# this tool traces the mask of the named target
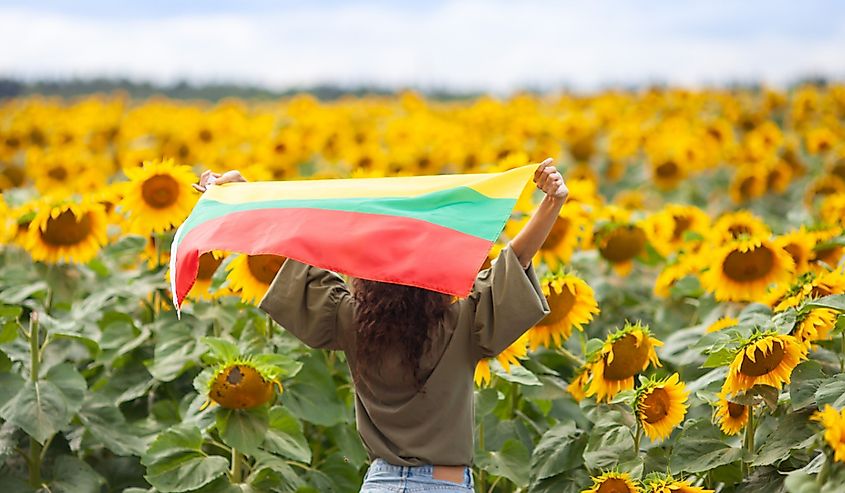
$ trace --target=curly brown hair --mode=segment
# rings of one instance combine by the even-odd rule
[[[420,369],[420,361],[431,331],[436,330],[442,323],[451,301],[449,296],[430,290],[409,286],[352,278],[352,285],[355,299],[357,303],[355,314],[357,325],[355,371],[361,376],[371,368],[377,368],[383,354],[391,350],[400,351],[408,371],[413,375],[417,391],[424,385],[425,377]]]

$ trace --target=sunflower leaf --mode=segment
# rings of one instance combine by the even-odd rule
[[[252,409],[218,409],[216,426],[224,443],[245,453],[249,454],[257,450],[265,438],[269,425],[270,419],[268,410],[266,406],[262,406]]]
[[[683,472],[694,473],[703,472],[738,461],[742,456],[742,450],[727,443],[721,433],[710,423],[709,419],[700,418],[687,421],[673,448],[673,452],[670,458],[670,467],[673,473]]]
[[[147,468],[147,474],[143,477],[160,492],[182,492],[196,489],[209,483],[228,472],[229,461],[225,458],[217,456],[209,456],[202,450],[203,438],[199,428],[192,426],[178,425],[159,434],[153,441],[142,456],[141,461]]]
[[[241,354],[235,344],[222,338],[214,337],[203,337],[199,340],[209,348],[212,355],[217,361],[230,361],[236,359]]]
[[[830,404],[839,410],[845,407],[845,374],[838,374],[831,379],[821,384],[815,392],[815,398],[817,405],[821,408],[826,404]]]
[[[582,455],[586,446],[588,437],[582,430],[577,429],[572,422],[561,423],[550,429],[541,437],[533,452],[531,460],[532,481],[535,482],[564,472],[579,467],[584,463]]]
[[[476,462],[480,468],[496,476],[503,476],[519,487],[524,487],[528,485],[530,472],[528,465],[530,460],[530,456],[529,452],[519,439],[507,439],[499,450],[493,451],[488,451],[477,458]]]

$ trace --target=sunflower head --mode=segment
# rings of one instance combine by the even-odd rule
[[[717,245],[722,245],[741,238],[745,236],[752,237],[768,237],[771,233],[769,228],[762,219],[747,211],[738,211],[721,215],[715,222],[707,235],[707,239],[710,244]]]
[[[729,316],[725,316],[720,318],[716,321],[708,326],[706,330],[707,333],[716,332],[728,328],[733,327],[739,324],[739,320],[735,318]]]
[[[827,403],[822,410],[816,412],[812,417],[813,420],[821,423],[824,428],[824,438],[827,443],[834,451],[834,460],[840,462],[845,462],[845,409],[841,410],[837,410]]]
[[[806,357],[806,346],[794,336],[780,334],[774,331],[756,332],[742,342],[729,367],[728,374],[722,391],[730,396],[750,389],[755,385],[767,385],[781,390],[784,383],[789,384],[793,369]]]
[[[230,288],[234,291],[238,291],[242,300],[246,303],[254,303],[262,298],[285,261],[287,257],[266,254],[264,255],[240,255],[233,259],[226,267],[228,273],[227,278]]]
[[[708,269],[702,274],[701,279],[704,288],[714,293],[716,299],[720,301],[755,301],[764,298],[769,287],[773,284],[788,280],[794,270],[794,262],[787,252],[770,241],[752,237],[744,237],[728,243],[714,253]]]
[[[645,253],[648,240],[646,232],[640,224],[633,222],[621,222],[611,221],[601,226],[594,235],[594,241],[602,258],[611,263],[617,273],[624,276],[630,273],[634,259]]]
[[[750,407],[746,405],[736,403],[729,400],[726,394],[722,393],[719,398],[715,413],[715,419],[723,433],[730,436],[736,435],[748,422]]]
[[[510,373],[512,366],[521,366],[520,359],[527,357],[527,348],[529,341],[528,333],[525,333],[513,343],[494,358],[488,358],[480,360],[477,364],[474,375],[475,383],[479,386],[484,386],[490,383],[491,379],[491,373],[490,368],[491,360],[495,359],[505,372]]]
[[[107,240],[107,221],[105,211],[101,205],[89,201],[75,202],[62,201],[57,203],[44,200],[37,207],[37,211],[28,225],[24,245],[34,260],[50,263],[68,262],[85,263],[94,258]]]
[[[675,479],[670,475],[655,473],[648,476],[644,481],[644,493],[714,493],[714,490],[705,489],[701,487],[691,485],[690,481]]]
[[[582,491],[582,493],[642,493],[643,491],[634,479],[627,473],[610,471],[604,473],[599,476],[591,478],[593,482],[591,487]]]
[[[647,379],[637,390],[634,405],[637,419],[647,436],[654,441],[665,439],[671,434],[672,430],[682,422],[687,410],[687,399],[689,393],[686,389],[684,383],[679,381],[678,373],[674,374],[662,380]]]
[[[283,388],[280,380],[282,376],[289,376],[297,372],[301,365],[293,362],[283,355],[275,354],[247,355],[241,354],[236,345],[223,339],[208,337],[201,339],[210,349],[209,358],[213,365],[200,373],[194,381],[194,385],[197,390],[207,395],[207,400],[200,409],[204,409],[213,403],[227,409],[250,409],[263,405],[274,398],[274,387],[281,393]]]
[[[589,323],[593,318],[600,311],[592,289],[586,282],[570,273],[557,272],[544,277],[541,286],[550,306],[551,312],[534,327],[528,331],[531,351],[542,345],[548,347],[561,345],[571,334],[573,327],[579,330],[583,330],[583,325]]]
[[[591,376],[586,392],[586,396],[596,395],[598,401],[609,400],[621,391],[633,389],[635,375],[644,370],[651,364],[655,366],[660,366],[654,347],[664,344],[652,337],[648,327],[637,322],[636,324],[627,323],[623,328],[609,335],[600,349],[592,354],[588,355],[588,364]]]
[[[198,198],[190,186],[197,178],[188,166],[176,165],[172,158],[164,160],[145,161],[141,168],[128,168],[124,171],[130,179],[124,190],[124,196],[120,203],[120,208],[127,216],[130,231],[142,235],[163,232],[178,226],[188,215]]]

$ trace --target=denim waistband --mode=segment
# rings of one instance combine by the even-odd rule
[[[434,465],[429,464],[425,464],[417,466],[402,466],[392,464],[381,458],[375,458],[369,467],[372,472],[385,472],[394,474],[398,477],[409,477],[418,476],[431,478],[433,475]],[[465,473],[465,480],[472,477],[470,468],[464,465]]]

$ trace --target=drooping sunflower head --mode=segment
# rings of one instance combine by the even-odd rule
[[[491,373],[490,368],[491,360],[495,359],[502,368],[510,374],[511,366],[521,366],[520,359],[527,357],[527,347],[529,340],[528,334],[525,333],[513,343],[494,358],[486,358],[481,360],[477,363],[474,375],[474,380],[477,386],[485,386],[491,382]]]
[[[77,202],[58,202],[42,201],[28,226],[24,242],[24,246],[34,260],[53,264],[61,262],[85,263],[94,258],[107,240],[107,224],[106,213],[101,205],[87,201]]]
[[[766,294],[770,285],[788,280],[794,270],[794,262],[787,252],[770,241],[758,238],[745,237],[728,243],[713,254],[709,269],[702,274],[701,279],[704,288],[714,293],[716,299],[720,301],[754,301],[762,299]]]
[[[125,195],[120,203],[120,208],[127,216],[130,231],[142,235],[163,232],[178,226],[189,214],[197,199],[197,195],[193,192],[191,186],[197,179],[189,166],[176,165],[172,159],[145,161],[143,166],[138,168],[127,168],[125,171],[130,180],[124,191]]]
[[[824,428],[824,438],[827,443],[834,451],[834,460],[840,462],[845,462],[845,409],[839,411],[829,404],[826,404],[822,410],[816,412],[812,417],[813,420],[821,423]]]
[[[809,349],[813,348],[813,342],[829,339],[831,332],[836,324],[839,314],[833,310],[822,308],[816,308],[798,316],[791,334],[804,344]]]
[[[648,380],[637,390],[634,404],[636,416],[646,435],[652,440],[656,441],[665,439],[671,434],[672,430],[682,422],[687,410],[687,399],[689,393],[686,389],[684,383],[680,382],[678,373],[661,380]]]
[[[719,424],[720,428],[726,435],[731,436],[736,435],[745,426],[748,421],[749,413],[749,406],[730,401],[725,394],[720,394],[715,413],[715,421]]]
[[[705,489],[701,487],[691,485],[690,481],[674,479],[672,476],[660,474],[660,475],[655,474],[645,479],[644,484],[645,488],[644,493],[714,493],[714,490]]]
[[[247,303],[255,303],[263,297],[281,267],[286,259],[282,256],[272,255],[239,255],[228,264],[227,269],[229,273],[227,277],[230,288],[234,291],[239,291],[241,299]]]
[[[729,368],[727,377],[723,387],[723,392],[729,395],[735,395],[740,392],[746,391],[755,385],[766,385],[780,389],[790,381],[792,371],[802,360],[806,359],[806,346],[796,338],[790,335],[785,335],[772,331],[755,333],[741,344]]]
[[[656,366],[661,366],[654,349],[664,343],[652,337],[648,327],[637,322],[636,324],[627,323],[623,328],[609,335],[600,349],[595,353],[588,356],[591,379],[586,391],[586,397],[595,395],[598,401],[609,400],[621,391],[633,389],[635,375],[647,368],[650,363]]]
[[[583,325],[589,323],[596,314],[600,311],[592,289],[586,282],[572,274],[559,272],[543,278],[542,288],[550,306],[551,312],[534,327],[528,331],[531,350],[535,350],[541,345],[548,347],[559,346],[571,335],[573,327],[579,330],[583,330]]]
[[[642,493],[642,489],[628,473],[623,473],[610,471],[604,473],[599,476],[591,478],[593,482],[591,487],[582,491],[582,493]]]

